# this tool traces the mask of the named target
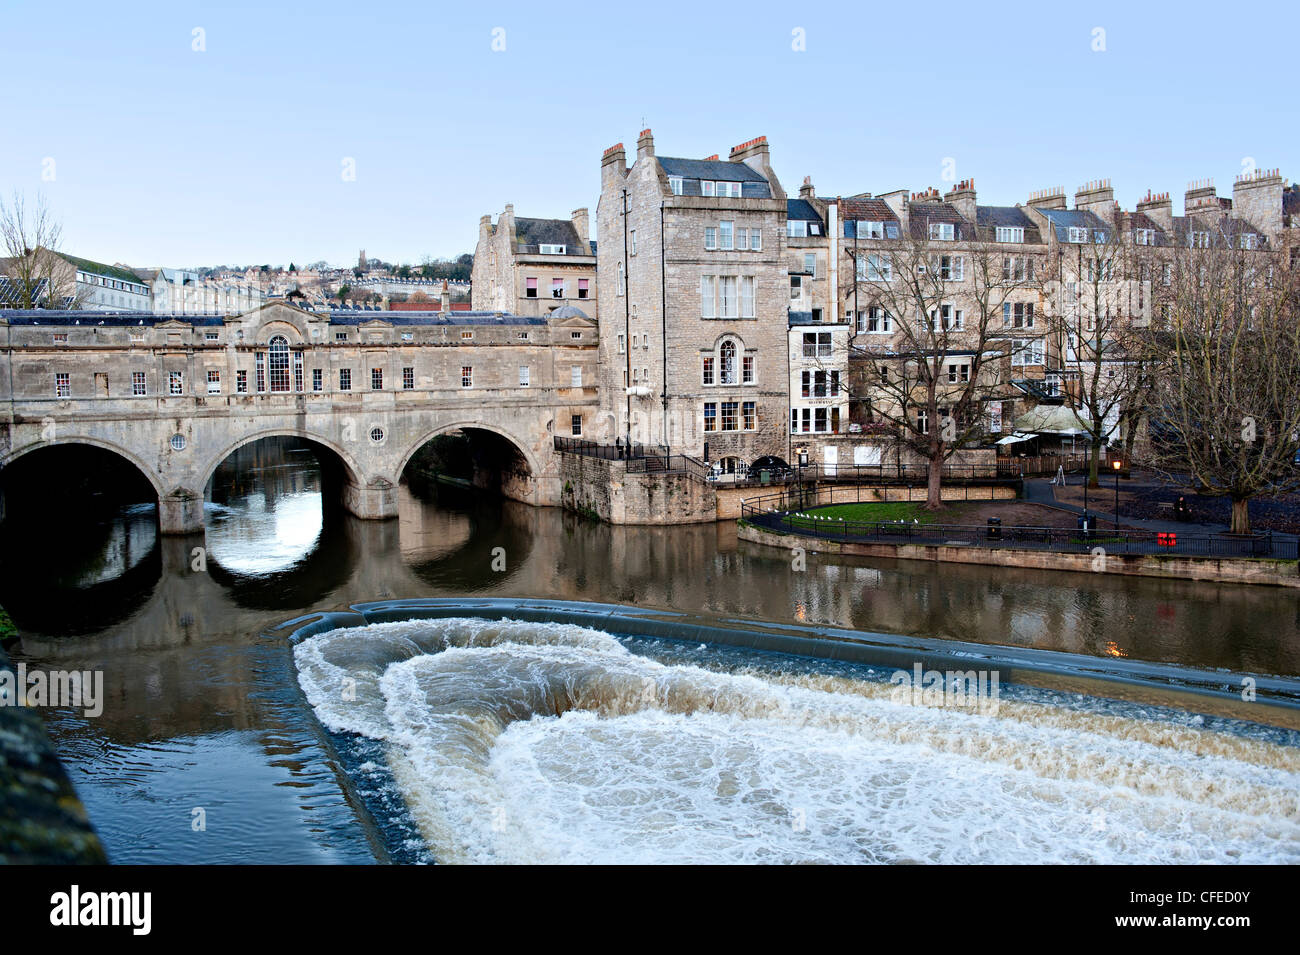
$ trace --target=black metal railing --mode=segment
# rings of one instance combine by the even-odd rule
[[[876,520],[849,520],[817,512],[837,502],[822,500],[827,495],[814,491],[790,491],[742,501],[741,518],[749,523],[777,531],[845,541],[1009,547],[1089,554],[1099,547],[1107,554],[1160,554],[1200,558],[1247,557],[1295,560],[1300,558],[1300,541],[1289,537],[1276,537],[1270,532],[1248,536],[1131,529],[1093,528],[1087,532],[1078,528],[931,523]]]

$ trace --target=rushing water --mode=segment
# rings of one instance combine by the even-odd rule
[[[401,487],[399,521],[363,522],[321,506],[321,472],[307,447],[267,441],[242,450],[213,480],[205,539],[159,537],[149,507],[129,506],[95,524],[18,537],[5,526],[0,600],[21,629],[10,655],[37,666],[104,670],[108,702],[99,719],[54,710],[50,729],[114,862],[365,861],[394,848],[387,821],[408,810],[413,848],[397,857],[484,858],[662,858],[675,844],[692,858],[948,859],[1018,857],[1000,818],[1032,817],[1036,800],[1070,810],[1060,856],[1045,856],[1039,820],[1027,819],[1025,857],[1117,859],[1137,847],[1157,858],[1295,859],[1295,819],[1277,801],[1297,798],[1293,746],[1194,726],[1160,729],[1136,711],[1070,716],[1071,710],[1002,711],[996,716],[891,710],[873,680],[848,672],[794,675],[767,661],[711,651],[683,661],[660,648],[598,634],[408,654],[363,688],[363,711],[382,705],[382,719],[359,728],[304,702],[292,648],[268,628],[301,613],[382,598],[477,595],[556,597],[682,610],[723,618],[808,623],[1165,662],[1257,674],[1300,675],[1300,593],[1278,589],[880,560],[830,562],[812,553],[803,572],[782,552],[738,542],[731,524],[668,528],[609,527],[560,513],[443,490]],[[519,707],[476,743],[487,763],[456,757],[422,733],[418,695],[434,685],[498,709],[510,685]],[[357,792],[340,787],[335,752],[342,731],[370,761],[347,766]],[[925,831],[942,820],[950,843],[959,829],[977,848],[926,849]],[[647,680],[664,691],[653,705],[609,703]],[[483,796],[446,778],[445,763],[493,782]],[[797,810],[818,840],[797,842],[782,828]],[[617,837],[638,801],[649,809],[621,851]],[[452,638],[427,626],[410,640],[429,650]],[[1116,827],[1090,851],[1080,822]],[[1048,752],[1070,757],[1066,778],[1040,762]],[[570,672],[577,696],[556,695],[555,672]],[[690,702],[703,694],[732,702],[704,710]],[[539,675],[531,690],[514,682],[521,666]],[[873,812],[887,819],[869,835],[859,831]],[[952,749],[972,739],[988,759]],[[540,786],[551,795],[533,802],[520,795]],[[334,660],[364,670],[364,658]]]

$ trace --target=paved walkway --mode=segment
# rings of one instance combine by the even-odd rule
[[[1229,525],[1135,518],[1120,514],[1117,522],[1114,513],[1090,506],[1088,510],[1100,519],[1150,531],[1165,532],[1203,533],[1207,534],[1226,533],[1229,529]],[[1034,479],[1027,478],[1024,482],[1024,500],[1077,514],[1085,512],[1083,507],[1055,500],[1051,479],[1046,478]],[[1279,541],[1295,541],[1298,535],[1274,531],[1273,538]],[[1103,503],[1108,499],[1113,501],[1113,496],[1107,499],[1104,488],[1098,492],[1099,498]]]

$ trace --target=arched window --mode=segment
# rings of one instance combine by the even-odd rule
[[[286,392],[290,391],[289,365],[290,363],[288,342],[284,336],[276,336],[270,339],[268,351],[269,355],[270,388],[271,392]]]
[[[720,383],[724,385],[735,385],[738,381],[736,345],[729,340],[723,342],[720,349]]]

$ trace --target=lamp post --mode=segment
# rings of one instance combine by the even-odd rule
[[[1122,467],[1122,461],[1117,459],[1112,462],[1112,464],[1115,475],[1115,527],[1118,528],[1120,514],[1119,507],[1119,487],[1120,471]]]
[[[799,506],[801,510],[805,505],[805,499],[802,476],[803,470],[808,465],[808,452],[806,448],[801,448],[798,452],[798,468]]]

